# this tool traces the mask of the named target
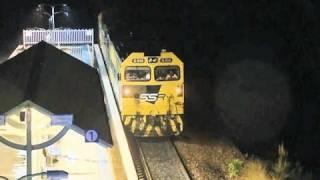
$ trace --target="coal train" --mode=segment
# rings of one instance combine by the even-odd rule
[[[184,63],[173,53],[162,49],[159,56],[147,56],[142,52],[133,52],[124,60],[120,58],[119,53],[122,50],[116,47],[109,36],[107,27],[99,20],[99,42],[105,61],[107,67],[108,73],[121,115],[122,121],[127,130],[131,132],[134,136],[145,137],[178,136],[183,131],[184,111]]]

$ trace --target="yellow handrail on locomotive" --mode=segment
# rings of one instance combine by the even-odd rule
[[[174,53],[162,51],[160,56],[145,56],[144,53],[132,53],[121,63],[120,72],[120,92],[119,104],[123,123],[134,135],[139,136],[148,137],[179,135],[183,130],[184,100],[184,67],[183,63]]]

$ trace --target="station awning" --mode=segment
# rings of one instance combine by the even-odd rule
[[[55,114],[74,114],[74,119],[73,124],[84,130],[91,129],[95,129],[99,134],[101,139],[107,143],[112,145],[112,140],[107,120],[108,120],[105,108],[103,94],[98,73],[96,69],[67,54],[51,45],[44,42],[40,42],[14,57],[0,64],[0,115],[26,101],[31,101]]]

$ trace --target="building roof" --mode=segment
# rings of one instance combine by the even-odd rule
[[[96,129],[100,135],[100,138],[107,143],[112,144],[112,140],[109,127],[107,121],[107,114],[105,109],[103,92],[100,83],[99,75],[96,69],[80,61],[51,45],[45,42],[41,42],[21,53],[0,65],[0,113],[4,113],[18,105],[28,100],[33,102],[55,114],[74,114],[74,124],[82,129]]]

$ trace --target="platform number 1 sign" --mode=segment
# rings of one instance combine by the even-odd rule
[[[93,142],[98,142],[99,138],[99,136],[96,130],[87,130],[85,133],[85,142],[90,142],[88,143]]]

